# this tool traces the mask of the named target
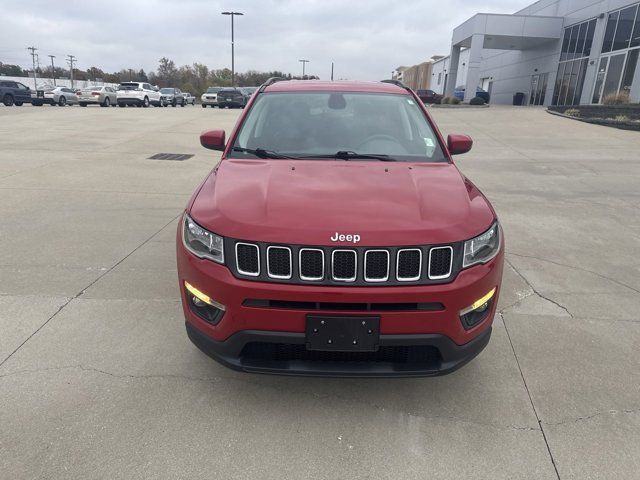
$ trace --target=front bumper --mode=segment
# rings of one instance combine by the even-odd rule
[[[293,349],[299,352],[304,349],[305,333],[262,331],[239,331],[225,341],[219,342],[212,339],[187,321],[186,328],[189,339],[202,351],[220,363],[232,369],[253,373],[316,376],[363,377],[413,377],[436,376],[451,373],[466,364],[481,352],[489,342],[491,334],[491,326],[465,345],[458,345],[446,336],[439,334],[380,335],[380,349],[399,347],[429,347],[434,354],[396,364],[386,355],[378,355],[374,361],[359,361],[355,359],[347,361],[338,361],[318,355],[308,355],[278,356],[278,349]],[[246,347],[255,345],[262,350],[262,354],[253,347],[250,352]]]
[[[504,257],[503,245],[497,256],[489,262],[461,271],[453,281],[446,284],[393,286],[341,286],[284,284],[237,279],[226,266],[195,257],[184,248],[178,228],[177,254],[178,272],[184,313],[190,338],[198,347],[223,364],[232,368],[253,372],[305,375],[356,376],[428,376],[445,374],[455,370],[476,356],[488,343],[499,295]],[[313,355],[305,351],[305,329],[307,314],[353,316],[374,315],[380,318],[380,354],[350,357]],[[184,286],[185,281],[226,307],[224,314],[216,325],[204,320],[192,311]],[[493,289],[497,288],[486,317],[470,329],[464,329],[458,313]],[[288,306],[262,306],[258,303],[247,303],[247,300],[276,300],[275,305],[297,302],[337,305],[320,311]],[[430,302],[440,303],[445,307],[439,310],[403,310],[399,305]],[[348,306],[368,303],[387,304],[391,309],[359,311]],[[397,354],[407,355],[403,362],[394,361]],[[420,361],[411,361],[417,351]],[[396,347],[408,347],[403,354]]]

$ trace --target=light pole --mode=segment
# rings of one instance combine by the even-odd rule
[[[234,53],[234,16],[238,15],[241,16],[245,14],[238,12],[230,11],[221,12],[222,15],[227,15],[231,16],[231,36],[232,58],[232,86],[235,86],[235,76]]]
[[[298,61],[302,63],[302,76],[304,80],[305,73],[305,69],[306,63],[309,63],[310,61],[311,60],[301,59]]]

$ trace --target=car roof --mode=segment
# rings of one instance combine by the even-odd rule
[[[278,81],[266,87],[264,92],[285,92],[308,91],[329,91],[352,92],[381,93],[404,94],[408,94],[407,90],[392,83],[378,82],[350,81],[325,81],[303,80],[291,80],[289,81]]]

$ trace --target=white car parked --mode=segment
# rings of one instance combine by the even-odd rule
[[[117,102],[119,107],[130,106],[147,107],[150,105],[159,106],[163,106],[163,102],[161,100],[161,95],[159,91],[148,83],[144,82],[121,82],[117,91]]]
[[[208,106],[214,107],[218,106],[217,95],[220,90],[222,90],[222,87],[209,87],[205,93],[201,97],[201,104],[204,109]]]

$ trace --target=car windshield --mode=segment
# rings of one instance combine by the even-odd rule
[[[139,88],[139,85],[136,83],[124,83],[119,85],[118,90],[133,90]]]
[[[163,88],[159,91],[162,93],[174,93],[174,89],[172,88]]]
[[[223,88],[219,87],[211,87],[207,89],[206,93],[217,93]]]
[[[447,162],[436,136],[425,115],[413,98],[407,95],[368,93],[325,92],[281,93],[260,93],[244,121],[229,156],[233,158],[256,158],[255,150],[264,155],[265,149],[272,158],[279,154],[283,157],[306,158],[340,158],[346,160],[362,160],[361,155],[377,156],[390,161],[425,162]]]

